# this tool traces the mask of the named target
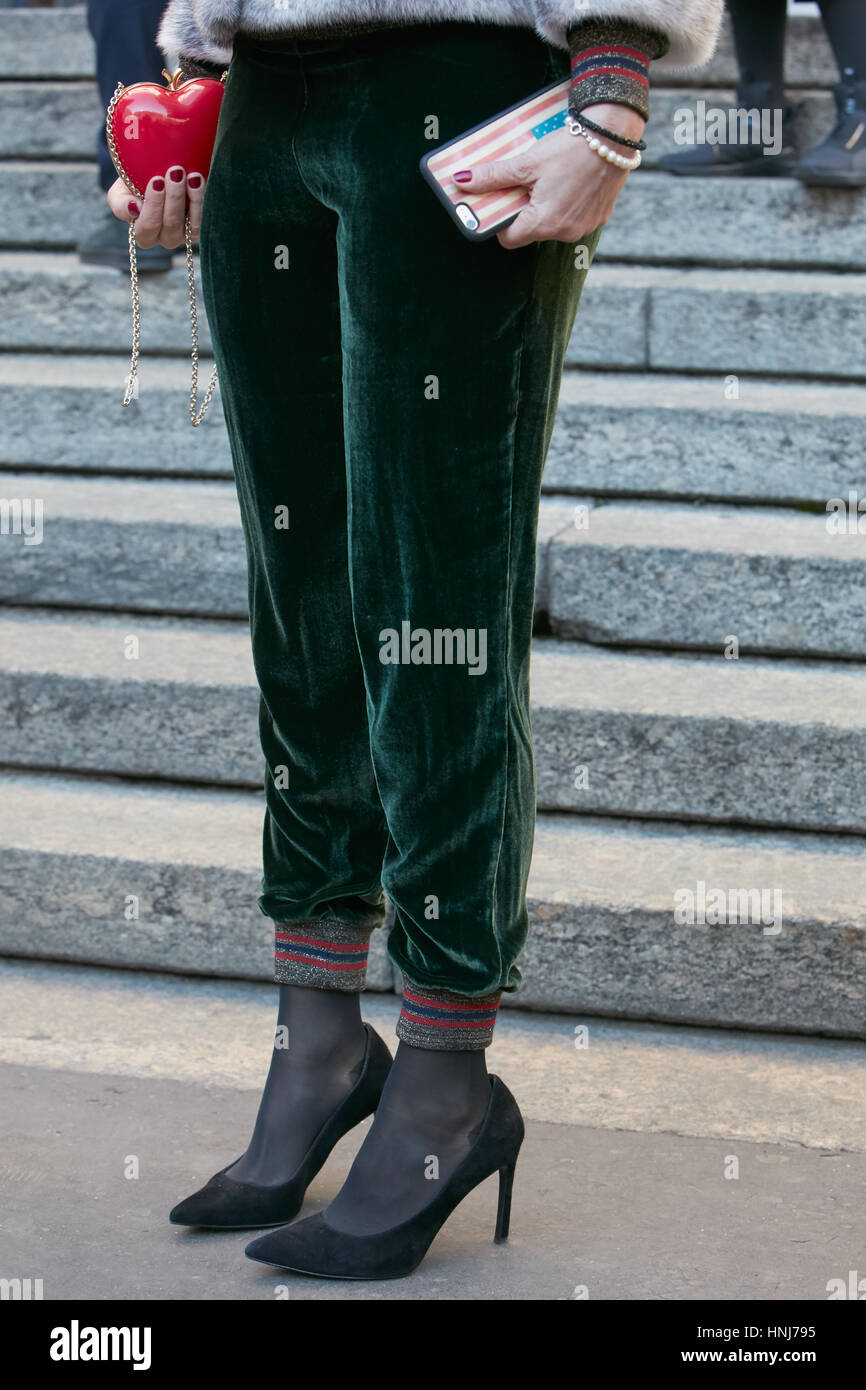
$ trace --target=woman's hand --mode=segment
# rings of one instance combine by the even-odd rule
[[[192,240],[197,240],[200,228],[202,203],[206,179],[199,173],[186,174],[181,166],[172,166],[166,173],[165,177],[155,176],[150,180],[142,201],[118,178],[108,191],[106,196],[109,207],[116,217],[127,222],[135,221],[136,243],[144,249],[158,244],[172,250],[185,242],[184,224],[187,207],[189,212]]]
[[[517,186],[526,187],[532,198],[508,227],[496,235],[499,242],[506,249],[515,249],[537,241],[551,240],[575,243],[606,223],[629,174],[592,151],[584,138],[563,129],[542,138],[536,148],[519,157],[475,166],[469,179],[458,179],[458,187],[470,194]],[[585,108],[585,115],[595,123],[635,141],[640,139],[644,128],[643,118],[630,107],[613,104],[599,104]],[[629,157],[635,152],[605,140],[615,151]]]

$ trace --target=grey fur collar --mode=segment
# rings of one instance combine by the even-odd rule
[[[723,10],[723,0],[599,0],[585,6],[572,0],[170,0],[159,29],[159,43],[165,52],[224,63],[230,60],[234,34],[239,30],[265,34],[354,21],[383,19],[399,23],[436,22],[455,20],[531,27],[542,37],[560,47],[566,47],[565,29],[579,17],[629,21],[663,30],[670,39],[669,53],[658,64],[666,70],[699,67],[709,60],[716,42]]]

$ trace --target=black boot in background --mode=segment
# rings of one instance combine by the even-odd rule
[[[824,186],[859,187],[866,186],[866,81],[854,81],[852,69],[846,69],[843,74],[843,80],[833,88],[838,110],[838,118],[833,130],[823,143],[803,158],[796,172],[797,177],[809,185]]]
[[[740,84],[737,90],[737,108],[743,110],[782,110],[782,141],[778,154],[765,154],[760,129],[753,131],[754,121],[748,121],[748,141],[697,144],[681,151],[663,156],[658,165],[666,171],[681,176],[706,177],[710,176],[753,177],[791,176],[797,169],[797,155],[791,142],[792,108],[781,108],[770,82]],[[707,96],[707,108],[717,105],[727,110],[728,106]],[[775,122],[779,117],[773,117],[773,132],[775,136]]]
[[[129,273],[129,257],[128,224],[116,218],[110,211],[106,211],[98,225],[77,247],[79,258],[84,264],[107,266]],[[151,248],[136,248],[137,267],[140,274],[166,271],[171,268],[174,252],[158,244]],[[182,246],[177,251],[184,251]]]

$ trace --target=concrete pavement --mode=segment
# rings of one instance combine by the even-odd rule
[[[827,1300],[827,1282],[866,1268],[866,1121],[864,1107],[865,1044],[505,1012],[489,1063],[517,1093],[529,1125],[517,1173],[512,1238],[506,1248],[492,1245],[496,1185],[488,1181],[457,1209],[415,1277],[394,1283],[344,1284],[284,1277],[244,1259],[245,1234],[177,1232],[165,1219],[172,1203],[238,1155],[246,1144],[266,1066],[275,999],[271,986],[6,960],[0,963],[0,1088],[5,1116],[0,1163],[7,1210],[0,1229],[0,1276],[43,1278],[45,1299],[293,1299],[646,1300]],[[361,1136],[357,1131],[343,1140],[310,1190],[304,1214],[320,1210],[338,1188]],[[398,1002],[392,995],[368,995],[365,1013],[391,1043]]]

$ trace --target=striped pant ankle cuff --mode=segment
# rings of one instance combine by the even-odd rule
[[[367,929],[354,927],[335,919],[317,919],[308,921],[275,924],[275,980],[279,983],[350,992],[362,991],[365,985],[370,933]]]
[[[448,991],[417,986],[404,979],[402,1007],[396,1027],[397,1037],[412,1046],[433,1050],[483,1050],[492,1042],[500,996],[500,991],[478,998],[458,995]]]

